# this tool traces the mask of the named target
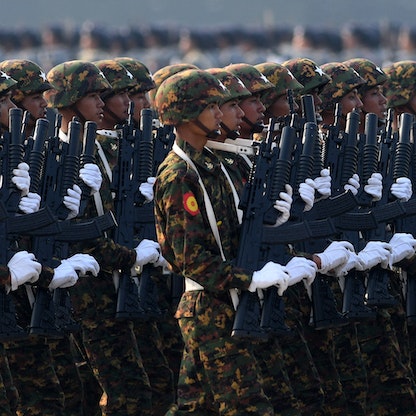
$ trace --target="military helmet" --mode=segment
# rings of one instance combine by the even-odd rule
[[[40,66],[30,60],[22,59],[12,59],[10,60],[6,60],[0,63],[0,70],[3,71],[17,81],[17,85],[12,91],[12,99],[17,105],[21,102],[25,96],[33,94],[42,93],[52,88],[52,85],[47,80],[46,75]]]
[[[315,62],[310,59],[306,58],[293,58],[282,63],[282,65],[289,69],[299,83],[303,84],[303,89],[299,91],[299,94],[302,95],[311,93],[315,88],[321,89],[331,80],[330,76],[323,71]]]
[[[114,59],[115,61],[122,64],[131,74],[133,74],[136,85],[129,90],[132,92],[146,92],[156,87],[156,85],[149,70],[143,63],[138,60],[134,58],[126,57],[119,57]]]
[[[2,96],[9,92],[11,90],[17,85],[17,81],[16,81],[6,73],[4,71],[0,70],[0,96]]]
[[[136,86],[137,84],[132,73],[128,70],[120,63],[112,59],[106,59],[93,62],[103,73],[105,77],[111,85],[111,90],[105,90],[102,95],[103,97],[107,97],[110,95],[117,94],[128,90]]]
[[[274,89],[265,92],[262,97],[262,100],[266,108],[271,106],[279,96],[286,94],[287,90],[292,89],[295,93],[303,89],[303,85],[297,81],[289,69],[280,64],[272,62],[266,62],[254,66],[269,79],[268,80],[274,84]]]
[[[198,69],[198,67],[192,64],[184,63],[174,64],[168,65],[159,69],[153,74],[153,78],[155,86],[149,93],[149,98],[152,103],[154,103],[156,93],[158,88],[164,80],[165,80],[169,77],[175,74],[183,71],[189,69]]]
[[[80,99],[91,93],[101,93],[109,89],[111,90],[111,86],[101,70],[91,62],[78,60],[73,60],[62,63],[55,66],[48,72],[47,77],[53,88],[44,93],[50,107],[59,108],[70,106],[75,103]]]
[[[396,107],[406,105],[415,93],[416,91],[416,61],[410,60],[405,60],[396,62],[384,68],[383,68],[388,78],[384,85],[383,90],[387,100],[387,107]]]
[[[229,97],[230,93],[220,81],[213,75],[204,70],[196,69],[189,69],[170,76],[161,84],[157,90],[155,98],[155,106],[160,118],[161,122],[168,125],[176,125],[185,122],[196,120],[202,111],[210,104],[215,103],[219,104]]]
[[[321,67],[325,73],[326,73],[331,77],[331,81],[325,85],[320,94],[322,101],[322,109],[327,110],[332,108],[347,94],[356,88],[366,83],[366,81],[359,75],[355,69],[340,62],[331,62],[323,65]]]
[[[223,68],[231,72],[239,78],[250,92],[252,94],[256,94],[260,93],[262,96],[265,91],[273,89],[274,85],[256,68],[252,65],[243,63],[238,63],[236,64],[231,64]]]
[[[371,61],[367,59],[363,58],[354,58],[343,62],[344,64],[355,69],[358,73],[367,83],[363,85],[359,89],[369,89],[382,84],[387,80],[387,76],[381,68]]]
[[[222,82],[223,85],[229,90],[230,96],[226,98],[226,102],[233,99],[241,99],[245,97],[251,96],[250,92],[245,86],[241,80],[231,72],[226,70],[222,68],[210,68],[206,70],[206,71],[213,75]]]

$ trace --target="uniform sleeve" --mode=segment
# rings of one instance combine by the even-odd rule
[[[251,281],[251,274],[244,270],[236,268],[230,260],[223,261],[220,250],[216,242],[210,226],[204,206],[203,196],[196,178],[181,175],[177,175],[173,181],[158,179],[155,185],[155,206],[156,228],[163,255],[172,266],[173,271],[193,280],[204,286],[206,290],[214,292],[235,288],[247,289]]]

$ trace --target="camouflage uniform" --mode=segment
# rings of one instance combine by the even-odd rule
[[[156,230],[163,254],[175,273],[179,273],[203,286],[203,290],[186,290],[182,296],[176,315],[178,319],[185,345],[179,380],[178,399],[178,409],[167,414],[228,415],[274,415],[273,409],[262,388],[259,368],[250,344],[230,336],[235,314],[229,295],[228,288],[247,288],[251,279],[251,274],[234,266],[231,261],[223,261],[216,240],[211,232],[204,201],[196,172],[174,152],[170,152],[159,168],[155,189]],[[156,108],[163,123],[174,124],[195,120],[207,105],[223,101],[226,90],[212,75],[200,70],[187,70],[170,77],[159,87],[155,98]],[[197,151],[177,136],[176,143],[197,166],[217,217],[225,258],[235,258],[238,245],[238,221],[230,186],[221,171],[218,160],[209,150]]]
[[[88,253],[95,257],[100,265],[100,272],[97,278],[89,279],[80,279],[70,292],[75,316],[80,322],[82,329],[82,342],[87,357],[97,379],[103,390],[101,406],[104,415],[151,415],[151,394],[148,377],[144,370],[133,329],[132,321],[115,319],[117,297],[113,282],[112,271],[120,268],[129,269],[136,263],[136,251],[116,244],[109,235],[94,241],[85,241],[72,247],[73,251]],[[112,88],[95,64],[82,61],[70,61],[58,65],[49,71],[48,79],[55,88],[46,94],[50,106],[58,109],[73,105],[81,98],[91,92],[101,92]],[[98,164],[103,173],[103,182],[99,192],[106,212],[114,207],[109,183],[102,165]],[[86,219],[99,215],[92,198],[85,212]]]

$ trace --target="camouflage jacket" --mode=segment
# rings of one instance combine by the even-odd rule
[[[155,188],[155,208],[157,236],[164,256],[174,271],[201,284],[205,290],[214,294],[222,294],[230,288],[236,288],[247,289],[251,280],[251,273],[233,266],[233,260],[237,255],[239,235],[239,226],[231,189],[225,176],[221,170],[218,158],[208,150],[198,152],[178,137],[175,142],[180,146],[196,165],[212,204],[216,219],[226,261],[223,260],[209,223],[202,190],[198,182],[197,174],[185,161],[172,151],[168,155],[159,167]]]

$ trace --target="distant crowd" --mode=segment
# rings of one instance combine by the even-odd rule
[[[193,29],[167,25],[163,26],[156,25],[116,28],[110,28],[87,20],[77,28],[63,24],[59,25],[47,25],[39,29],[16,28],[12,29],[0,28],[0,60],[23,58],[33,60],[47,71],[58,63],[74,59],[80,59],[92,61],[120,56],[131,56],[144,62],[152,72],[164,66],[180,62],[192,63],[202,69],[213,67],[222,67],[231,63],[242,62],[253,64],[268,61],[280,62],[295,57],[307,57],[321,64],[333,61],[342,61],[354,57],[366,57],[381,66],[403,59],[416,59],[416,27],[385,22],[376,24],[362,24],[352,23],[346,24],[336,30],[323,27],[296,26],[292,27],[238,27],[232,26],[203,29]]]

